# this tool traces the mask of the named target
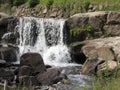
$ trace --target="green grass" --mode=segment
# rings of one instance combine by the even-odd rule
[[[102,5],[103,6],[101,10],[104,11],[120,11],[120,0],[114,0],[116,1],[112,0],[38,0],[36,4],[36,0],[13,0],[13,2],[11,2],[8,0],[7,0],[3,2],[1,0],[0,2],[1,9],[0,11],[3,11],[3,9],[1,8],[5,6],[3,5],[7,3],[8,4],[10,5],[8,6],[15,6],[13,5],[17,6],[22,5],[22,4],[27,5],[31,7],[35,7],[36,5],[45,6],[49,9],[51,9],[51,7],[56,6],[60,8],[61,8],[62,11],[64,15],[64,17],[69,17],[71,15],[78,13],[82,13],[86,12],[90,4],[92,4],[98,7],[94,10],[98,11],[100,10],[99,7],[99,5]],[[10,12],[7,14],[11,13],[13,12]],[[1,5],[2,4],[3,4],[2,6]]]

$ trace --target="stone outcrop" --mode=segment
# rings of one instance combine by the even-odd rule
[[[82,41],[88,39],[99,38],[104,37],[115,36],[119,36],[120,34],[120,22],[119,18],[120,14],[119,12],[111,12],[99,11],[97,12],[81,13],[76,14],[72,16],[66,21],[66,25],[67,29],[70,34],[69,36],[68,34],[68,38],[70,38],[69,43],[75,42],[78,41]]]
[[[85,44],[84,45],[81,49],[81,50],[86,57],[87,58],[84,64],[83,65],[82,69],[82,73],[87,74],[94,74],[96,73],[97,65],[99,65],[99,64],[104,62],[107,61],[111,60],[115,61],[119,61],[120,59],[120,52],[119,48],[120,42],[120,37],[109,37],[111,38],[98,39],[81,42]]]

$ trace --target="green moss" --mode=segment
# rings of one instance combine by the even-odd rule
[[[76,37],[79,35],[84,32],[88,32],[89,33],[93,32],[93,27],[89,24],[88,24],[83,28],[76,27],[70,30],[70,36],[73,37],[71,36]]]

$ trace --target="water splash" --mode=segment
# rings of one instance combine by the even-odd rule
[[[21,55],[27,52],[36,52],[41,54],[44,60],[45,64],[57,66],[61,65],[62,63],[66,64],[70,62],[71,60],[68,48],[67,47],[64,43],[63,40],[63,31],[65,20],[61,19],[46,19],[40,18],[28,17],[24,17],[19,19],[18,29],[19,35],[20,35],[18,44],[19,44],[20,51],[20,55]]]

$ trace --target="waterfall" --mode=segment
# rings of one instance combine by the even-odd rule
[[[61,19],[51,19],[53,18],[48,19],[31,17],[22,17],[19,19],[19,23],[16,28],[18,29],[19,37],[18,43],[20,51],[20,55],[21,55],[27,52],[36,52],[41,54],[45,63],[45,64],[57,66],[64,64],[64,65],[71,61],[70,55],[67,46],[64,44],[63,39],[63,30],[65,22],[65,20]]]

